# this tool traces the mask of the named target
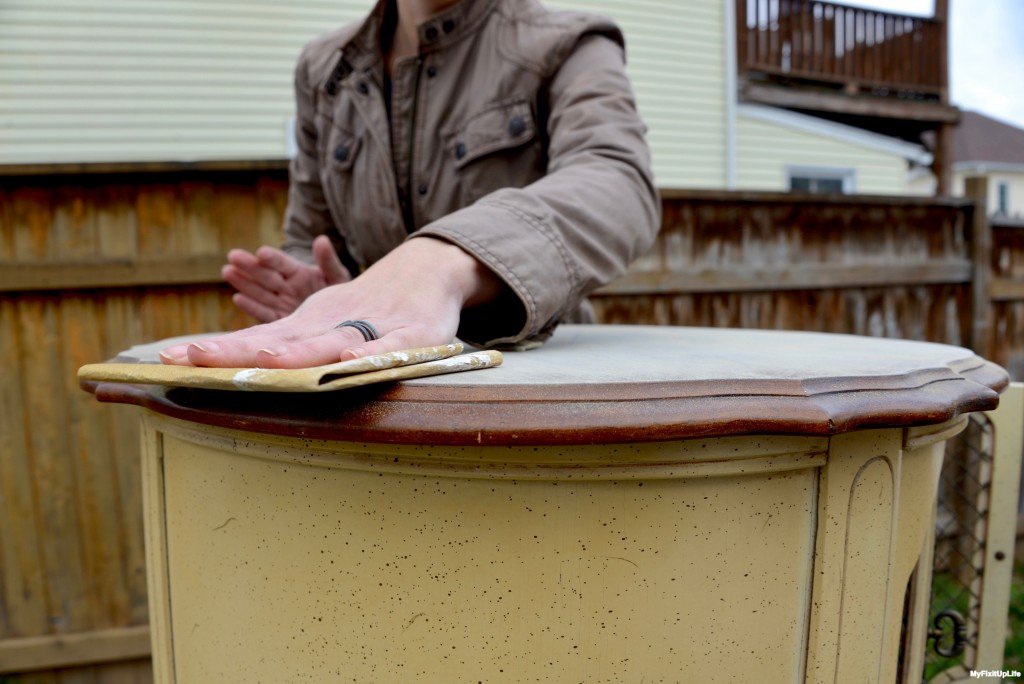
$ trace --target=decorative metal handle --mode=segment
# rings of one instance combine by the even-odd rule
[[[933,628],[928,631],[928,639],[934,642],[933,649],[940,655],[947,658],[957,656],[963,653],[967,642],[966,627],[966,621],[957,610],[947,609],[938,613],[933,620]],[[947,647],[943,644],[949,642],[949,636],[953,642]]]

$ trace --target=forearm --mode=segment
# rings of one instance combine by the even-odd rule
[[[397,278],[414,280],[421,287],[457,304],[461,309],[485,304],[498,298],[506,286],[490,269],[458,246],[445,240],[429,237],[418,237],[406,241],[368,269],[360,278],[374,283],[382,287],[389,287]]]

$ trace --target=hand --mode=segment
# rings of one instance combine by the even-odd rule
[[[280,250],[269,246],[260,247],[254,254],[242,249],[233,249],[228,254],[228,264],[222,268],[222,277],[238,291],[232,298],[237,307],[262,322],[270,322],[291,314],[311,295],[327,286],[352,280],[348,270],[343,266],[328,237],[322,235],[313,240],[312,247],[315,265],[308,265]]]
[[[498,296],[504,286],[497,276],[456,245],[438,239],[423,237],[407,241],[354,280],[327,287],[313,294],[292,314],[278,320],[227,335],[162,350],[163,363],[195,366],[286,368],[310,367],[370,355],[411,348],[446,344],[455,337],[463,306],[481,304]],[[381,335],[380,339],[368,343],[354,327],[335,328],[340,321],[364,319],[375,326]]]

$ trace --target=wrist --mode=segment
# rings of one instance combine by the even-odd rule
[[[445,240],[424,236],[408,240],[385,258],[400,257],[404,262],[402,266],[404,272],[415,272],[422,278],[430,278],[448,296],[458,302],[461,309],[486,303],[498,297],[505,286],[503,282],[484,264],[457,245]]]

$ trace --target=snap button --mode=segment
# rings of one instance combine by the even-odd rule
[[[460,160],[465,156],[467,151],[464,142],[458,142],[455,147],[454,152],[455,157]]]
[[[334,151],[334,158],[339,162],[343,162],[347,161],[350,153],[349,147],[343,144],[336,147]]]
[[[426,73],[429,78],[433,78],[436,74],[437,73],[437,69],[432,65],[427,67],[426,72]]]
[[[526,123],[522,117],[517,114],[510,119],[508,126],[509,133],[513,136],[517,136],[524,132],[526,128]]]
[[[442,24],[443,31],[447,34],[452,32],[455,28],[456,24],[454,20],[450,19],[445,19]]]
[[[439,34],[436,26],[430,26],[425,29],[424,35],[427,41],[432,42],[437,39]]]
[[[417,189],[418,194],[422,196],[427,194],[428,190],[428,188],[426,184],[420,184]]]
[[[369,88],[365,81],[360,81],[357,88],[360,93],[364,95],[368,94]]]

